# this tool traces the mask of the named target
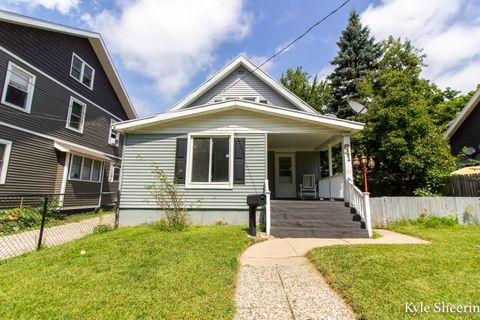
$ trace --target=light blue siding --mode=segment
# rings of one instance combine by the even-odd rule
[[[120,207],[124,209],[153,209],[157,207],[152,196],[145,187],[150,184],[155,183],[151,170],[156,166],[164,170],[169,177],[173,179],[175,162],[176,137],[186,137],[186,134],[160,134],[128,134],[124,151],[124,160],[122,176],[122,191]],[[266,178],[266,138],[264,133],[236,133],[234,137],[245,138],[246,143],[245,148],[245,185],[234,185],[233,189],[191,189],[185,190],[181,184],[180,191],[184,196],[187,206],[195,210],[205,211],[212,210],[243,210],[247,213],[248,207],[245,203],[247,194],[263,192],[263,185]]]

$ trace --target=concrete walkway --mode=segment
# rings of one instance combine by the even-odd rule
[[[100,224],[106,224],[114,226],[115,214],[108,214],[101,217],[97,217],[86,219],[71,223],[45,228],[42,242],[45,247],[51,247],[79,239],[93,233],[94,228]],[[24,232],[0,237],[0,260],[6,259],[11,257],[20,255],[27,252],[36,250],[38,244],[39,230],[33,230]]]
[[[277,320],[288,319],[355,319],[354,314],[342,300],[330,287],[304,256],[310,250],[317,247],[337,245],[368,244],[430,244],[427,241],[386,230],[375,230],[383,236],[378,239],[336,239],[298,238],[272,239],[250,246],[242,255],[239,261],[241,265],[237,281],[236,297],[237,311],[235,319],[273,319]]]

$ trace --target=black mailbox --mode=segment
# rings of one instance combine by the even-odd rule
[[[249,207],[249,234],[252,236],[256,236],[256,210],[258,206],[261,206],[266,204],[266,195],[264,194],[250,194],[252,195],[247,195],[247,203]]]
[[[266,195],[264,194],[252,194],[247,196],[247,204],[250,206],[261,206],[266,204]]]

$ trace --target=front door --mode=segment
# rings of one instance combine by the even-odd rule
[[[275,194],[276,198],[296,198],[296,190],[295,167],[295,154],[277,154],[276,152],[275,157]]]

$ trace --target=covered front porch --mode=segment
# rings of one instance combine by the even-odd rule
[[[351,143],[351,137],[346,131],[328,129],[311,132],[267,133],[267,179],[265,183],[265,190],[268,200],[266,208],[266,225],[267,233],[279,237],[304,237],[345,238],[368,237],[372,235],[368,195],[360,191],[353,183],[353,173]]]
[[[348,201],[345,186],[346,182],[353,179],[352,166],[352,159],[350,147],[350,138],[348,134],[332,132],[317,132],[313,133],[271,133],[267,135],[268,155],[267,153],[269,190],[273,199],[299,199]]]

